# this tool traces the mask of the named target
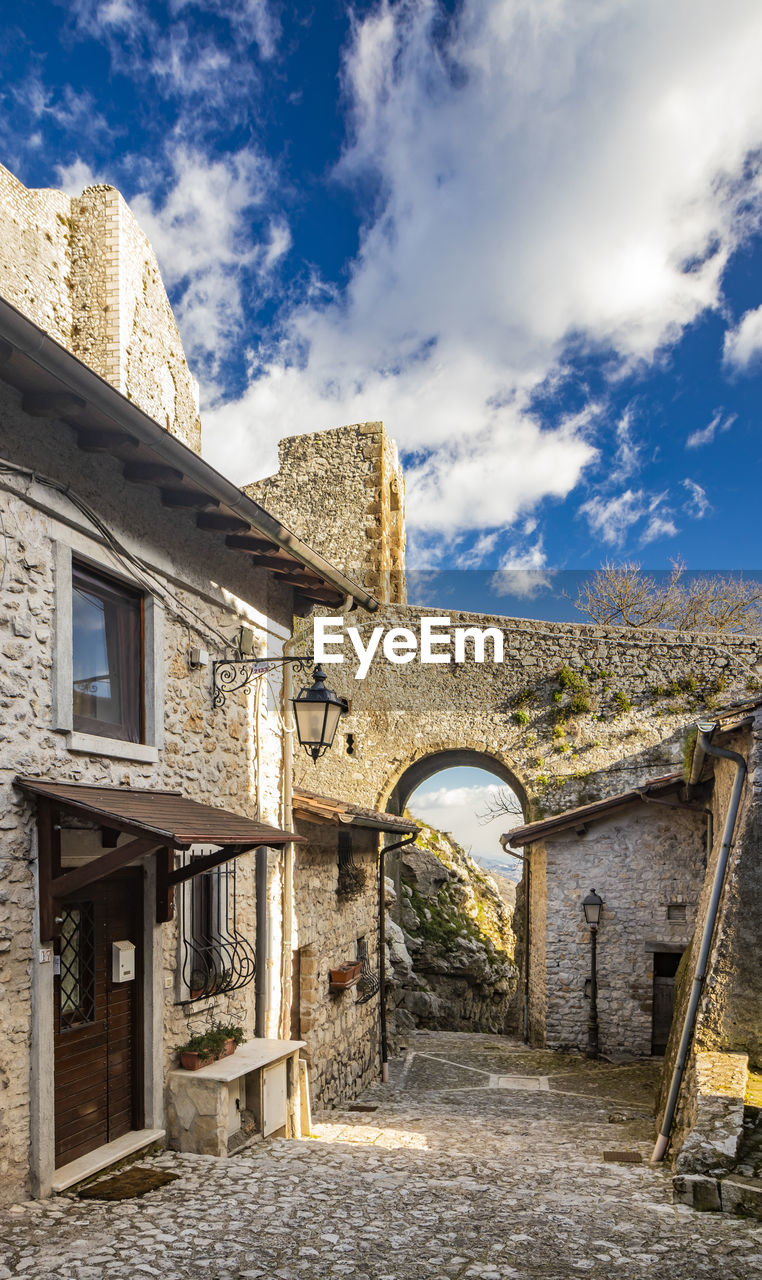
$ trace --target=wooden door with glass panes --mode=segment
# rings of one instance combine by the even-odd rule
[[[55,1162],[57,1168],[143,1125],[140,1071],[141,1057],[141,991],[142,871],[129,870],[110,876],[60,903],[57,911],[60,921],[56,978],[54,982]],[[126,940],[136,945],[136,972],[133,980],[113,981],[112,966],[113,942]]]

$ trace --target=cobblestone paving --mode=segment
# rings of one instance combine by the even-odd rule
[[[750,1280],[762,1275],[762,1224],[673,1206],[669,1177],[647,1165],[605,1163],[602,1151],[639,1151],[647,1159],[653,1142],[649,1095],[654,1078],[653,1065],[591,1063],[575,1057],[531,1052],[504,1038],[417,1032],[408,1039],[406,1055],[392,1064],[390,1085],[372,1087],[361,1101],[377,1110],[330,1112],[316,1118],[312,1140],[263,1143],[228,1161],[166,1153],[146,1162],[180,1172],[181,1180],[137,1200],[111,1204],[60,1197],[41,1205],[23,1204],[0,1216],[0,1279],[24,1275],[34,1280],[129,1280],[159,1275],[164,1280],[485,1280],[561,1280],[578,1275],[595,1280],[642,1278]],[[508,1077],[546,1080],[546,1088],[505,1087]]]

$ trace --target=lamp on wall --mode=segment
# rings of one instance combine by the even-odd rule
[[[348,712],[348,702],[325,685],[326,675],[320,666],[315,666],[313,674],[313,684],[309,687],[304,687],[292,701],[299,742],[315,761],[331,747],[341,715]]]
[[[312,685],[303,687],[292,701],[299,742],[315,761],[331,747],[341,715],[349,712],[349,702],[325,686],[326,675],[320,666],[314,666]],[[228,694],[240,690],[250,695],[254,681],[286,664],[293,664],[296,671],[304,671],[314,662],[311,656],[256,657],[250,656],[225,659],[213,663],[213,705],[218,708],[224,706]]]
[[[589,982],[589,993],[590,1003],[588,1023],[588,1039],[587,1056],[593,1058],[599,1057],[599,1032],[597,1002],[597,932],[600,921],[603,900],[593,889],[582,902],[586,922],[590,930],[591,944],[591,972]],[[585,986],[587,995],[588,982]]]

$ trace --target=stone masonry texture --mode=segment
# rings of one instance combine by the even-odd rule
[[[279,472],[247,486],[245,491],[351,578],[384,601],[405,601],[404,479],[396,448],[380,422],[365,422],[279,441]]]
[[[530,979],[533,983],[532,1036],[550,1048],[585,1048],[589,1003],[583,992],[590,973],[590,934],[581,909],[582,900],[593,887],[604,901],[597,942],[598,1006],[601,1051],[605,1053],[629,1052],[644,1056],[650,1054],[654,951],[686,948],[692,935],[698,899],[704,881],[705,815],[643,804],[592,824],[584,834],[566,828],[545,840],[545,849],[529,846],[530,877],[543,881],[532,901]],[[668,907],[674,903],[685,907],[685,921],[669,920]]]
[[[152,248],[119,192],[106,185],[91,186],[74,198],[51,189],[29,190],[0,164],[0,295],[195,451],[200,452],[200,424],[197,386],[187,365],[180,338]]]
[[[292,1001],[298,1005],[299,1022],[292,1027],[305,1042],[313,1106],[327,1106],[352,1099],[377,1076],[379,1070],[378,997],[358,1004],[359,987],[331,993],[329,970],[356,959],[358,939],[365,939],[372,973],[378,973],[378,834],[370,829],[352,828],[352,856],[365,881],[355,896],[345,898],[338,895],[338,828],[332,824],[315,824],[298,817],[296,830],[308,840],[307,845],[296,845],[294,876],[295,949],[299,952],[299,985],[292,990]]]
[[[657,1278],[663,1280],[756,1280],[762,1264],[762,1223],[721,1213],[699,1213],[673,1200],[671,1177],[646,1163],[651,1141],[653,1064],[593,1064],[576,1055],[537,1053],[500,1037],[417,1032],[408,1039],[406,1054],[391,1065],[390,1085],[377,1085],[362,1096],[371,1112],[334,1111],[315,1116],[310,1140],[267,1142],[229,1160],[167,1152],[146,1163],[178,1174],[180,1180],[138,1199],[113,1204],[62,1197],[44,1204],[19,1203],[0,1217],[0,1278],[32,1276],[39,1280],[131,1280],[141,1276],[180,1280],[374,1280],[561,1280],[580,1274],[596,1280]],[[612,1150],[640,1156],[643,1163],[616,1163],[603,1158]]]

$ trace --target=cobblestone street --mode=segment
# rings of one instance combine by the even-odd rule
[[[720,1275],[726,1280],[749,1280],[762,1274],[762,1223],[673,1206],[670,1177],[646,1164],[653,1144],[651,1101],[655,1070],[651,1063],[614,1065],[530,1050],[500,1037],[420,1032],[409,1035],[406,1055],[391,1064],[391,1084],[375,1086],[360,1099],[365,1110],[333,1111],[314,1118],[312,1140],[260,1144],[229,1160],[164,1153],[145,1163],[180,1173],[181,1179],[140,1199],[109,1203],[61,1197],[43,1204],[23,1204],[0,1216],[0,1278],[19,1276],[54,1280],[118,1280],[160,1275],[164,1280],[326,1277],[349,1280],[502,1280],[509,1277],[666,1277],[681,1280]],[[604,1162],[603,1152],[641,1153],[643,1164]]]

